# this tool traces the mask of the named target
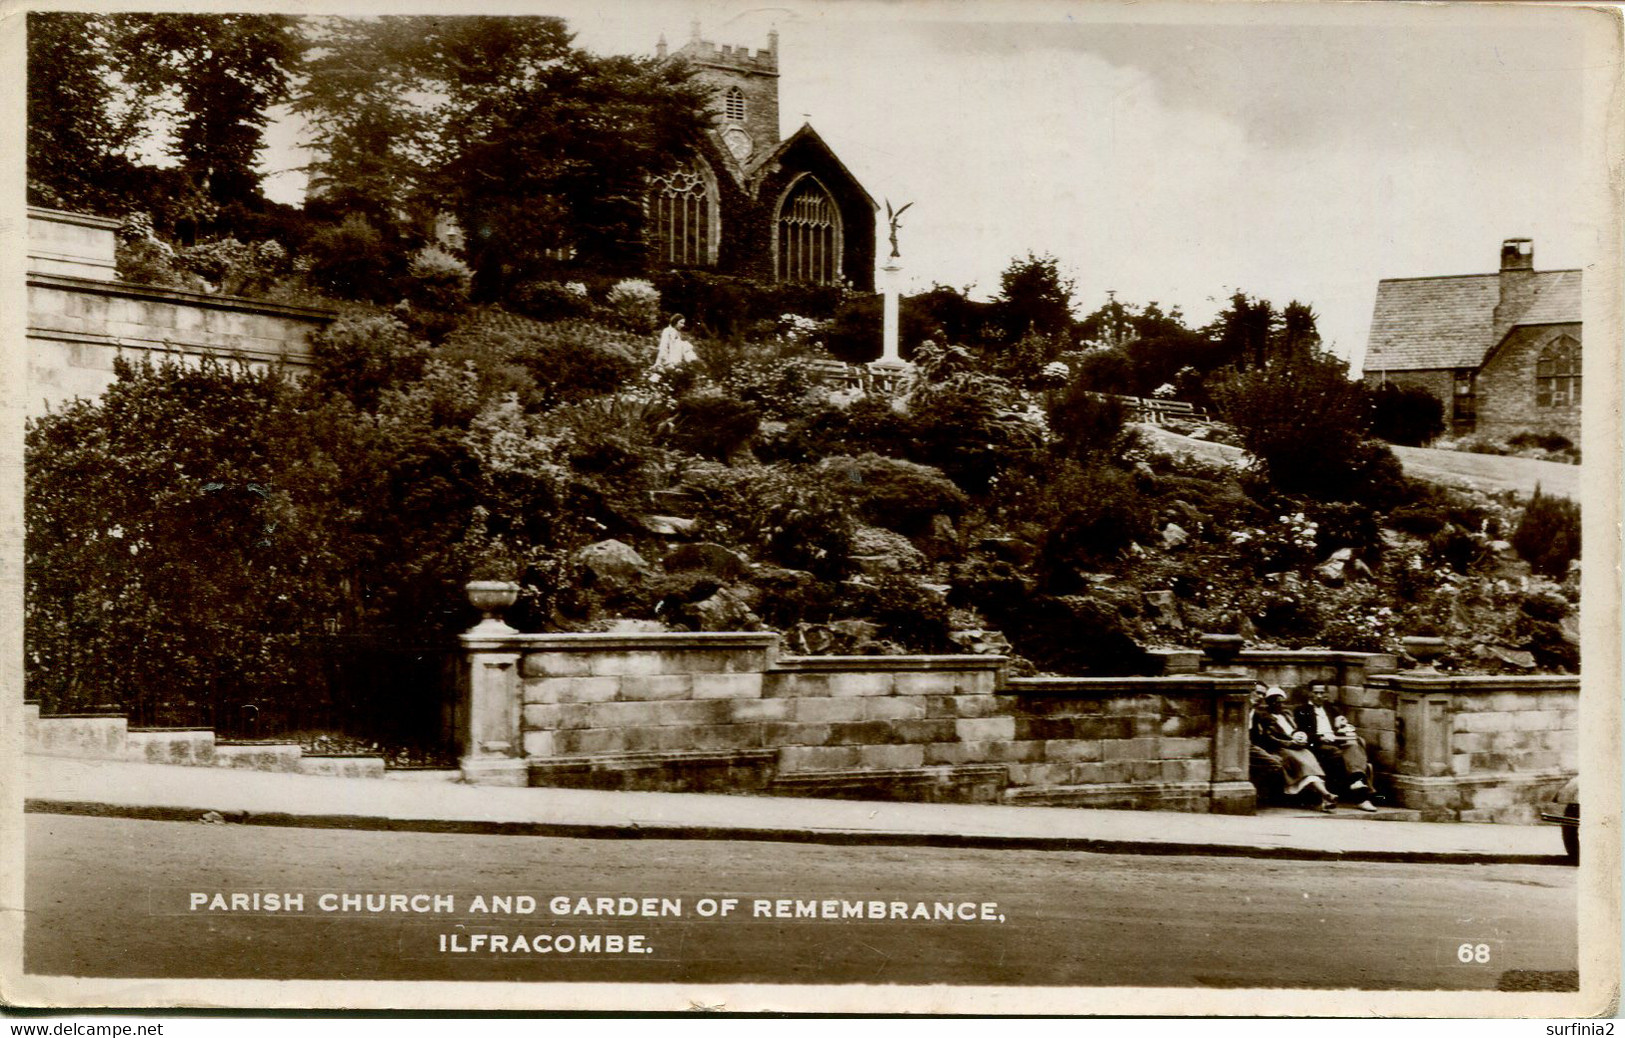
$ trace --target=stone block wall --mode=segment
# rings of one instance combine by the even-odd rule
[[[194,766],[211,766],[215,764],[215,737],[212,729],[149,729],[135,728],[127,730],[127,758],[149,763]]]
[[[1253,791],[1245,781],[1244,697],[1252,682],[1198,675],[1134,679],[1006,679],[1004,658],[972,655],[892,657],[778,657],[776,635],[710,634],[464,636],[472,649],[471,730],[468,780],[631,789],[706,789],[803,795],[1250,811]],[[1227,725],[1228,767],[1214,763]],[[518,716],[504,717],[508,699],[518,703]]]
[[[29,382],[26,403],[30,415],[77,397],[95,398],[113,381],[113,362],[121,353],[133,360],[158,353],[195,361],[204,355],[261,364],[285,363],[301,369],[309,360],[308,334],[327,325],[336,315],[329,311],[34,271],[28,278],[28,344]]]
[[[130,728],[123,714],[67,715],[41,716],[38,703],[28,702],[24,708],[26,752],[46,756],[135,761],[144,763],[200,767],[216,767],[348,777],[383,778],[386,766],[382,757],[369,755],[304,755],[300,744],[265,742],[218,742],[212,728]]]
[[[38,703],[25,704],[25,746],[27,752],[51,756],[99,759],[123,759],[128,753],[128,737],[126,719],[122,714],[96,714],[60,715],[41,720]]]
[[[112,281],[116,276],[116,236],[119,220],[37,207],[29,207],[27,225],[29,269],[38,272]]]
[[[1578,341],[1582,339],[1580,323],[1557,325],[1527,326],[1514,329],[1499,348],[1492,353],[1477,376],[1478,408],[1477,432],[1502,441],[1522,432],[1560,434],[1579,445],[1581,436],[1581,410],[1578,400],[1571,405],[1540,407],[1537,402],[1537,364],[1541,349],[1565,334]]]
[[[1579,678],[1571,676],[1489,677],[1455,677],[1411,672],[1372,680],[1395,700],[1397,746],[1392,784],[1400,802],[1428,819],[1528,823],[1538,820],[1540,806],[1577,773]]]

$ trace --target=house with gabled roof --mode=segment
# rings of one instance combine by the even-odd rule
[[[694,65],[698,79],[713,90],[714,123],[693,160],[653,180],[645,200],[646,228],[653,268],[695,268],[762,279],[873,289],[876,240],[875,200],[809,123],[783,140],[779,139],[778,32],[769,33],[768,48],[755,50],[703,41],[696,22],[691,40],[669,54],[663,38],[657,48],[657,57]]]
[[[1578,444],[1580,436],[1581,347],[1581,270],[1535,271],[1532,240],[1516,237],[1503,242],[1499,272],[1483,274],[1380,280],[1363,369],[1365,382],[1374,388],[1385,383],[1424,389],[1441,399],[1453,435],[1476,433],[1501,441],[1520,433],[1559,434]]]

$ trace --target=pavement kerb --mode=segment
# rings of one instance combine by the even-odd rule
[[[1481,865],[1568,865],[1564,856],[1463,851],[1384,850],[1320,848],[1146,840],[826,828],[783,828],[666,824],[654,825],[397,818],[379,816],[280,812],[217,811],[227,824],[370,831],[598,839],[723,840],[836,845],[1063,851],[1120,854],[1362,862]],[[25,800],[25,812],[157,821],[198,822],[210,809],[195,807],[137,805],[31,798]]]

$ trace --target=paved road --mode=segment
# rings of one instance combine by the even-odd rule
[[[1505,971],[1573,971],[1577,963],[1575,871],[1552,867],[1293,862],[1222,858],[803,845],[715,841],[591,840],[253,827],[30,814],[27,818],[25,968],[38,974],[140,977],[821,983],[1494,989]],[[862,904],[952,906],[956,920],[801,919],[751,916],[754,901],[783,899]],[[643,935],[645,954],[452,952],[475,936]],[[450,913],[322,911],[320,897],[349,894],[451,895]],[[681,916],[552,915],[549,900],[563,894],[575,908],[579,897],[679,899]],[[190,911],[192,896],[230,894],[300,893],[302,912]],[[474,895],[535,896],[537,912],[471,913]],[[740,906],[727,919],[698,914],[702,897],[739,899]],[[1463,942],[1486,945],[1489,963],[1460,964],[1456,951]]]
[[[1510,490],[1529,497],[1537,486],[1547,493],[1578,499],[1581,467],[1526,458],[1474,454],[1465,452],[1394,446],[1393,450],[1408,475],[1433,482],[1491,493]],[[1240,448],[1186,437],[1156,426],[1142,423],[1136,425],[1159,449],[1210,463],[1238,467],[1246,463],[1245,454]]]

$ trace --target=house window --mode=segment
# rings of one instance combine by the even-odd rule
[[[837,283],[841,273],[838,254],[840,227],[839,214],[832,198],[816,180],[809,176],[803,178],[784,199],[777,223],[777,272],[779,280],[831,284]]]
[[[745,118],[745,98],[743,92],[737,87],[731,87],[725,92],[724,103],[724,118],[730,122],[743,122]]]
[[[1455,370],[1453,382],[1453,420],[1459,424],[1470,425],[1476,418],[1476,398],[1475,371],[1469,367]]]
[[[1570,336],[1564,335],[1546,346],[1538,356],[1536,370],[1536,402],[1539,407],[1571,407],[1579,405],[1581,388],[1580,344]]]
[[[714,215],[705,179],[696,167],[687,167],[652,179],[647,205],[649,235],[656,260],[666,265],[685,266],[706,265],[710,259],[711,227]]]

